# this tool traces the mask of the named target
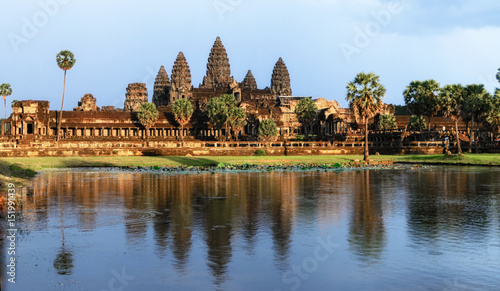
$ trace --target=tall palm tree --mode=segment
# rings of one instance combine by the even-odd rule
[[[61,103],[61,109],[59,115],[57,130],[57,136],[56,138],[58,142],[60,138],[60,131],[62,119],[62,115],[64,99],[65,89],[66,79],[66,75],[67,71],[71,69],[74,65],[76,61],[72,52],[68,50],[63,50],[57,54],[56,58],[57,64],[64,72],[64,78],[63,91]]]
[[[159,113],[157,109],[155,104],[150,102],[145,102],[140,106],[138,114],[138,118],[143,126],[145,127],[146,131],[146,143],[149,148],[149,132],[151,127],[155,124],[159,117]]]
[[[346,99],[355,113],[362,117],[365,127],[365,135],[364,158],[365,163],[369,163],[368,132],[368,120],[376,115],[380,110],[382,106],[382,99],[385,95],[386,90],[384,86],[379,83],[379,76],[372,73],[368,73],[360,72],[355,78],[355,79],[347,84],[347,95]]]
[[[303,124],[305,131],[304,129],[306,140],[308,137],[309,132],[308,127],[311,127],[316,117],[317,111],[317,107],[313,100],[309,98],[304,98],[300,100],[298,105],[296,106],[294,111],[297,116],[298,120]],[[311,129],[312,132],[312,127]]]
[[[487,118],[491,112],[493,99],[490,93],[485,89],[483,84],[470,84],[465,87],[465,91],[464,100],[462,108],[462,112],[465,117],[467,117],[463,119],[470,119],[471,123],[469,139],[469,144],[468,153],[472,152],[472,143],[475,139],[474,135],[475,129],[474,124],[476,120],[478,122]]]
[[[6,96],[8,96],[12,95],[12,89],[10,84],[8,83],[4,83],[0,85],[0,95],[4,96],[3,97],[4,105],[4,113],[5,117],[4,117],[6,120]]]
[[[431,126],[431,117],[435,115],[438,110],[438,106],[437,97],[439,93],[440,89],[439,83],[432,79],[422,81],[412,81],[406,88],[403,93],[406,104],[411,112],[416,115],[424,115],[428,117],[428,131],[430,134]]]
[[[191,102],[187,99],[185,99],[181,98],[176,100],[173,105],[172,110],[174,114],[176,120],[181,126],[181,140],[184,141],[184,135],[183,128],[189,121],[194,111],[194,109]]]
[[[441,90],[439,97],[439,109],[442,114],[447,117],[454,121],[455,125],[455,130],[457,145],[458,149],[457,150],[460,155],[462,152],[461,145],[458,130],[458,121],[462,113],[461,110],[464,99],[465,88],[460,84],[454,84],[452,85],[445,85]]]

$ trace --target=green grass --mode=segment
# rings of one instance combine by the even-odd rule
[[[41,157],[19,158],[0,158],[0,169],[9,169],[11,174],[13,171],[12,166],[19,167],[18,171],[32,171],[29,173],[43,169],[54,168],[89,167],[143,167],[186,166],[215,166],[221,163],[237,165],[246,164],[278,165],[289,164],[334,164],[338,163],[343,164],[351,163],[357,160],[362,161],[364,156],[358,155],[323,155],[321,156],[231,156],[197,157],[175,157],[165,156],[161,157],[145,156],[109,157]],[[483,165],[500,165],[500,154],[466,154],[462,156],[454,155],[450,156],[440,155],[370,155],[370,161],[390,161],[394,162],[419,163],[458,164]]]

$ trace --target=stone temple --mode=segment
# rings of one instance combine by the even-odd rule
[[[179,52],[173,64],[170,76],[164,66],[160,67],[154,84],[152,100],[160,112],[159,119],[150,130],[150,137],[159,140],[177,140],[181,134],[181,127],[176,123],[172,110],[172,104],[180,98],[187,99],[192,103],[195,110],[190,123],[183,127],[185,139],[200,140],[216,140],[219,134],[225,134],[214,129],[205,113],[206,105],[211,98],[229,94],[233,95],[247,115],[247,124],[241,133],[240,140],[256,140],[259,122],[264,119],[273,118],[277,124],[280,137],[283,141],[301,133],[302,127],[293,111],[300,99],[309,97],[298,97],[292,95],[290,75],[284,60],[280,57],[275,64],[270,79],[270,84],[260,89],[250,69],[240,82],[232,76],[228,55],[221,39],[217,37],[210,51],[203,80],[197,87],[193,86],[189,64],[183,52]],[[142,103],[148,102],[148,92],[145,83],[131,83],[126,89],[123,110],[109,106],[97,107],[95,97],[91,94],[85,94],[73,111],[63,111],[61,133],[63,139],[74,140],[84,139],[105,140],[114,139],[139,140],[145,136],[145,129],[138,120],[137,112]],[[57,111],[49,109],[48,101],[40,101],[27,100],[13,103],[13,114],[2,123],[2,134],[14,140],[51,140],[55,138],[57,127]],[[336,101],[327,101],[323,97],[315,100],[318,109],[317,122],[314,127],[315,134],[329,136],[346,131],[360,122],[354,115],[350,109],[340,108]],[[394,110],[386,106],[385,112],[390,113]]]

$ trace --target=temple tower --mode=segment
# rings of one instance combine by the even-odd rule
[[[78,107],[74,108],[74,111],[100,111],[100,109],[96,104],[96,98],[91,94],[84,94],[84,96],[82,97],[80,102],[78,102]]]
[[[287,68],[281,56],[274,67],[271,80],[271,92],[277,96],[275,97],[282,96],[292,96],[292,92],[291,90],[289,73]]]
[[[144,103],[149,101],[148,100],[148,94],[147,90],[146,85],[145,83],[133,83],[128,85],[127,89],[126,98],[124,104],[124,110],[127,111],[139,111],[140,106]]]
[[[170,84],[170,80],[164,66],[161,66],[154,83],[154,89],[152,102],[158,107],[164,105],[168,105],[168,96]]]
[[[232,83],[232,79],[230,75],[230,66],[228,57],[225,49],[219,37],[217,37],[212,48],[208,59],[206,77],[205,75],[203,79],[203,83],[199,86],[202,88],[211,88],[228,87]]]
[[[242,84],[243,88],[252,90],[256,90],[257,88],[257,84],[255,79],[250,69],[248,71],[244,79],[241,84]]]
[[[192,94],[191,76],[190,69],[186,60],[183,54],[183,52],[179,52],[173,67],[171,77],[171,84],[169,92],[169,104],[180,98],[189,99],[191,98]]]

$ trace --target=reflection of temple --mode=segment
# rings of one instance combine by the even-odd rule
[[[300,99],[312,97],[292,97],[290,75],[283,59],[279,58],[274,66],[271,76],[270,85],[260,90],[250,69],[240,83],[232,76],[227,52],[218,36],[209,54],[206,73],[198,87],[193,86],[188,62],[182,51],[178,54],[169,77],[165,67],[161,66],[155,81],[152,101],[162,113],[150,133],[153,138],[174,139],[180,135],[180,128],[173,117],[172,104],[179,99],[188,99],[193,104],[195,111],[190,123],[184,127],[184,136],[199,139],[215,139],[218,133],[210,123],[205,112],[208,101],[212,98],[228,94],[233,95],[247,114],[247,124],[242,135],[249,140],[256,135],[258,125],[261,120],[270,118],[274,119],[283,138],[292,137],[301,132],[301,125],[297,120],[294,110]],[[145,83],[132,83],[127,86],[123,109],[117,109],[112,106],[97,107],[95,97],[91,94],[84,94],[74,111],[62,111],[62,136],[68,139],[136,139],[145,136],[145,130],[141,125],[137,117],[137,112],[141,104],[148,101],[148,93]],[[56,111],[50,110],[48,101],[38,101],[28,100],[13,103],[13,114],[3,123],[2,130],[4,134],[17,139],[45,139],[56,135],[57,121]],[[360,122],[353,114],[350,109],[340,108],[338,102],[320,98],[314,101],[318,109],[315,130],[318,134],[329,135],[340,132],[345,132],[352,126]],[[387,107],[384,112],[393,113],[393,108]]]

